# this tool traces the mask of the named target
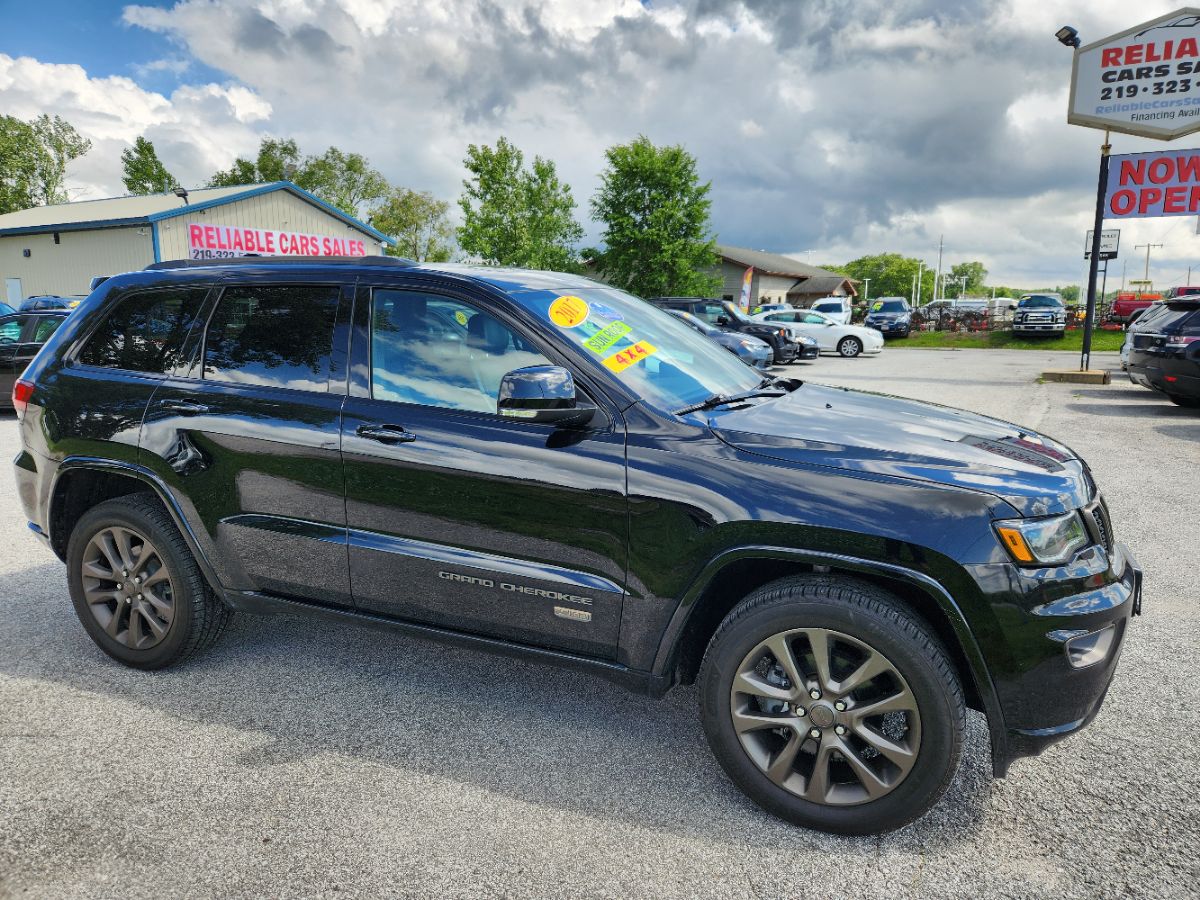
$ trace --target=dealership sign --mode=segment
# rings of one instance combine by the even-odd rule
[[[1200,149],[1110,156],[1103,217],[1110,219],[1200,215]]]
[[[274,230],[187,223],[189,259],[215,259],[258,255],[267,256],[366,256],[366,248],[363,240]]]
[[[1167,140],[1200,130],[1200,9],[1185,8],[1083,47],[1074,53],[1068,123]]]
[[[1101,233],[1101,239],[1099,253],[1099,259],[1103,261],[1117,258],[1118,254],[1120,229],[1104,229]],[[1084,259],[1090,259],[1092,244],[1093,246],[1094,230],[1088,230],[1085,237],[1084,254]]]

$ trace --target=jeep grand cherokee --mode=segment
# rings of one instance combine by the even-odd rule
[[[1087,465],[1067,447],[1029,430],[968,412],[762,375],[650,303],[582,278],[550,273],[362,259],[163,263],[104,281],[50,339],[13,390],[23,448],[14,467],[30,527],[65,563],[70,594],[82,625],[104,653],[129,666],[157,670],[211,645],[235,611],[321,615],[586,669],[652,695],[698,680],[701,718],[711,747],[730,778],[763,807],[802,826],[860,835],[895,828],[921,815],[947,790],[958,764],[968,706],[987,715],[994,773],[1085,726],[1096,714],[1113,675],[1129,618],[1140,609],[1140,570],[1115,533]]]

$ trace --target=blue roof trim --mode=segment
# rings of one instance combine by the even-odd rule
[[[285,190],[322,209],[329,214],[373,236],[380,241],[392,246],[397,242],[393,239],[306,191],[291,182],[281,181],[260,186],[250,190],[195,204],[191,204],[149,215],[148,221],[155,222],[188,214],[194,212],[252,198],[281,190]]]
[[[144,216],[0,229],[0,237],[22,235],[140,226],[144,226],[164,220],[282,190],[286,190],[303,200],[307,201],[333,216],[391,246],[396,244],[395,240],[290,182],[282,181],[259,186],[251,189],[200,203],[187,205]]]

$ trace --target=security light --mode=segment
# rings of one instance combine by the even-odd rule
[[[188,203],[188,191],[181,187],[174,189],[174,195],[181,199],[186,206]]]
[[[1064,26],[1056,32],[1055,37],[1065,46],[1073,48],[1078,48],[1081,43],[1076,29],[1070,26]]]

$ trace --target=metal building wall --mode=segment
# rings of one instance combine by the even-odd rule
[[[334,216],[286,191],[278,190],[270,193],[172,218],[158,223],[161,260],[184,259],[188,258],[187,225],[193,222],[202,224],[271,229],[364,240],[367,255],[379,255],[383,252],[378,240]]]
[[[54,233],[43,233],[0,237],[0,288],[5,300],[9,302],[7,282],[11,278],[20,278],[23,298],[38,294],[88,294],[91,279],[97,275],[113,275],[142,268],[153,261],[151,227],[147,226],[59,232],[59,243],[54,243]],[[25,249],[31,251],[28,259],[22,255]]]

